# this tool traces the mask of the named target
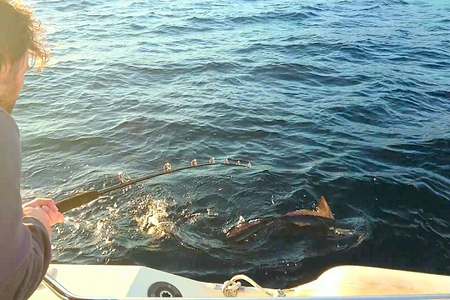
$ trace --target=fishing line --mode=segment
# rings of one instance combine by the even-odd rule
[[[160,176],[191,169],[196,169],[209,166],[217,166],[240,167],[251,168],[251,162],[247,160],[240,160],[227,158],[222,162],[216,162],[215,158],[211,158],[205,163],[199,163],[196,159],[192,160],[190,165],[188,166],[173,169],[171,163],[166,162],[163,167],[163,171],[158,173],[148,175],[131,180],[99,190],[86,191],[66,198],[56,203],[56,205],[61,213],[64,213],[72,209],[77,208],[94,200],[101,196],[116,190],[124,188],[128,186]]]

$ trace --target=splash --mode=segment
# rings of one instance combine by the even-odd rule
[[[158,240],[168,238],[172,233],[175,227],[175,223],[169,218],[169,212],[171,204],[165,200],[161,200],[151,199],[151,197],[146,197],[147,203],[146,212],[141,216],[137,216],[136,221],[141,231],[142,231],[149,235]]]

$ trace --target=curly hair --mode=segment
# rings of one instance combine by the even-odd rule
[[[45,44],[43,29],[40,23],[34,18],[30,9],[19,1],[4,0],[0,0],[0,69],[5,65],[15,62],[22,58],[25,53],[28,52],[33,66],[40,70],[45,66],[49,58],[49,52]]]

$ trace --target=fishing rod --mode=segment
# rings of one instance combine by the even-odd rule
[[[192,160],[190,166],[181,167],[176,169],[172,169],[172,165],[170,163],[166,162],[163,167],[163,171],[158,173],[148,175],[131,180],[99,190],[86,191],[66,198],[56,203],[56,205],[61,213],[64,213],[72,209],[77,208],[90,202],[110,192],[121,189],[134,184],[157,177],[189,169],[220,165],[234,167],[242,167],[251,168],[251,162],[247,160],[240,160],[227,158],[222,162],[216,162],[214,158],[212,158],[206,163],[198,163],[196,159]]]

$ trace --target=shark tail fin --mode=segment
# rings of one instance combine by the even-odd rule
[[[323,196],[322,196],[317,206],[316,210],[320,215],[320,216],[334,220],[334,216],[329,206],[325,197]]]
[[[255,219],[247,221],[242,222],[236,225],[226,232],[226,237],[235,241],[242,241],[261,230],[273,221],[273,218],[264,218],[260,219]]]

